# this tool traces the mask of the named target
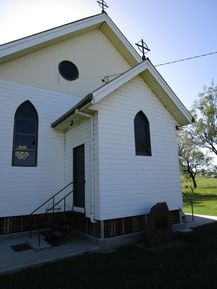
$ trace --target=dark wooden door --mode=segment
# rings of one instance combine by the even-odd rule
[[[73,206],[77,207],[84,208],[85,204],[85,151],[84,144],[77,147],[73,148]]]

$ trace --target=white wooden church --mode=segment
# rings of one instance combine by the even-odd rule
[[[159,202],[166,202],[169,208],[172,222],[176,223],[180,221],[179,211],[182,206],[182,200],[176,136],[176,128],[190,123],[193,118],[148,58],[142,59],[134,48],[105,12],[90,17],[14,41],[0,46],[0,179],[0,235],[29,229],[29,216],[34,211],[35,229],[38,225],[37,216],[47,211],[47,216],[65,211],[73,218],[75,226],[81,231],[100,238],[122,235],[145,230],[146,217],[153,205]]]

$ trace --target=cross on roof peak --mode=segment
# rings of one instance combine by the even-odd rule
[[[150,50],[147,45],[144,41],[142,38],[141,41],[140,41],[134,45],[137,45],[138,49],[142,52],[142,60],[144,61],[146,59],[145,54],[150,51]]]
[[[103,0],[99,1],[97,1],[97,2],[102,9],[102,13],[106,13],[105,10],[105,9],[109,8],[109,7],[105,1]]]

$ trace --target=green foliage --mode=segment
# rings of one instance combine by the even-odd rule
[[[193,201],[194,205],[194,211],[196,214],[209,215],[217,216],[217,178],[212,178],[198,177],[197,180],[198,187],[192,191],[191,184],[188,179],[187,180],[184,176],[181,178],[182,182],[182,191],[188,195]],[[184,201],[184,212],[191,213],[191,208],[189,203],[185,199]]]
[[[202,146],[209,149],[209,150],[217,155],[217,86],[212,82],[211,86],[204,88],[203,92],[199,94],[199,100],[195,101],[192,112],[195,118],[195,124],[194,122],[195,131],[197,138],[197,142]]]
[[[193,185],[196,189],[197,186],[196,179],[195,180],[197,174],[202,170],[210,165],[211,159],[209,156],[205,155],[198,145],[197,141],[197,137],[195,135],[195,130],[194,126],[191,125],[186,128],[181,129],[178,133],[178,140],[179,158],[181,171],[187,178],[191,178],[193,183]]]

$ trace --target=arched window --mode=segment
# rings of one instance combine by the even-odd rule
[[[32,104],[28,100],[19,106],[15,114],[14,121],[14,128],[13,147],[12,166],[24,166],[33,167],[37,165],[37,149],[38,127],[38,115],[36,110]]]
[[[147,118],[143,112],[141,111],[137,113],[134,119],[134,123],[135,143],[135,147],[136,155],[142,155],[151,156],[151,148],[150,135],[149,122]]]

